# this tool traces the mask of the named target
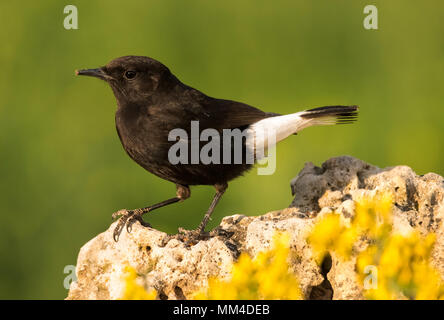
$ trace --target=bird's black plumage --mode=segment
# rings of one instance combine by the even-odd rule
[[[177,196],[154,206],[122,212],[123,216],[116,232],[117,236],[125,224],[129,225],[136,220],[142,222],[141,215],[156,208],[188,198],[190,194],[188,185],[214,185],[218,191],[207,214],[208,218],[226,188],[229,181],[241,175],[251,167],[251,163],[229,164],[173,164],[169,161],[168,152],[177,141],[168,141],[169,133],[174,129],[179,128],[185,130],[190,137],[191,121],[198,121],[200,131],[211,128],[221,133],[225,129],[238,129],[243,130],[264,119],[279,116],[275,113],[265,112],[243,103],[210,97],[195,89],[184,84],[175,77],[165,65],[151,58],[138,56],[126,56],[113,60],[105,66],[97,69],[79,70],[76,74],[94,76],[106,81],[110,85],[117,100],[117,109],[115,117],[117,132],[125,150],[132,159],[145,169],[161,178],[175,183],[177,187]],[[309,110],[299,118],[309,119],[328,116],[334,116],[341,122],[353,120],[356,114],[357,107],[335,106],[337,107],[325,107]],[[203,232],[206,223],[204,220],[199,228],[199,235]],[[245,152],[245,140],[243,147]]]
[[[180,164],[172,165],[168,159],[168,151],[175,141],[168,141],[168,133],[175,128],[182,128],[191,136],[190,127],[191,121],[199,121],[199,130],[213,128],[219,131],[223,129],[243,128],[262,119],[275,115],[239,102],[212,98],[182,83],[161,63],[150,58],[129,56],[114,60],[102,70],[114,79],[108,81],[117,99],[118,109],[116,113],[116,127],[123,146],[130,157],[148,171],[166,180],[183,185],[212,185],[229,181],[240,175],[252,165],[244,164],[217,165],[189,164]],[[125,80],[124,72],[127,70],[137,71],[137,76],[131,81]]]

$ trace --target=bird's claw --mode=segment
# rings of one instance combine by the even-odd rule
[[[183,228],[178,228],[178,233],[175,238],[181,241],[185,244],[185,246],[189,247],[196,244],[201,240],[205,240],[209,238],[209,233],[207,232],[202,232],[198,229],[192,230],[187,230]]]
[[[118,222],[117,225],[114,230],[113,234],[113,238],[115,242],[118,242],[119,238],[120,235],[128,219],[128,216],[123,215]]]
[[[139,222],[142,226],[151,228],[151,225],[147,222],[144,221],[142,217],[142,214],[134,213],[128,220],[126,224],[127,231],[129,234],[132,230],[132,226],[135,222]]]
[[[129,211],[126,209],[120,209],[122,210],[118,210],[118,211],[113,213],[112,215],[112,219],[114,220],[122,216],[125,216],[129,214]]]
[[[121,232],[126,225],[127,232],[130,233],[132,230],[132,225],[137,221],[143,226],[147,227],[151,227],[151,225],[143,220],[142,215],[135,210],[130,210],[122,209],[112,214],[112,218],[115,219],[119,218],[117,225],[113,233],[113,238],[115,242],[118,242]]]
[[[221,228],[222,227],[217,227],[210,232],[210,236],[213,237],[217,236],[218,237],[226,238],[227,239],[231,238],[234,234],[234,232],[233,231],[229,231]]]

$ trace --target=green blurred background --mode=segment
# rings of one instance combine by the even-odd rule
[[[215,212],[210,227],[216,226],[223,216],[237,214],[257,215],[288,206],[292,199],[289,182],[309,160],[318,165],[330,157],[349,154],[381,167],[404,164],[410,166],[420,175],[431,171],[444,175],[444,86],[444,1],[300,1],[226,0],[222,2],[200,0],[176,1],[53,1],[33,2],[2,1],[0,5],[0,183],[0,298],[65,298],[68,292],[63,288],[64,265],[74,265],[81,245],[109,227],[111,213],[119,209],[145,206],[171,197],[175,191],[174,185],[149,174],[129,159],[119,142],[114,125],[115,100],[108,85],[95,79],[74,77],[74,69],[101,66],[116,57],[130,54],[151,56],[167,65],[181,80],[211,96],[241,101],[271,112],[290,113],[309,107],[337,104],[358,104],[361,108],[359,123],[351,126],[311,128],[281,143],[277,149],[277,169],[274,175],[258,176],[255,171],[233,182]],[[191,200],[153,212],[147,219],[155,228],[174,233],[179,225],[191,229],[197,225],[212,199],[213,189],[209,187],[194,187]],[[366,4],[375,4],[379,10],[379,30],[365,30],[363,9]],[[69,4],[77,5],[79,13],[79,30],[65,30],[63,8]]]

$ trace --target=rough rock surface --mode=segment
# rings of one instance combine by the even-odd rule
[[[326,214],[334,210],[341,214],[341,219],[349,219],[353,216],[354,200],[361,195],[374,193],[379,189],[393,192],[395,202],[393,224],[394,230],[405,233],[415,228],[424,234],[435,231],[437,238],[431,261],[444,278],[444,225],[441,221],[444,217],[444,179],[433,172],[419,177],[409,167],[401,166],[381,169],[354,158],[344,156],[327,160],[320,168],[308,162],[291,184],[291,188],[295,197],[289,208],[268,213],[261,216],[248,216],[237,215],[224,218],[218,228],[229,231],[187,248],[178,240],[170,240],[166,245],[162,246],[165,233],[135,224],[131,233],[123,232],[118,243],[114,243],[112,235],[115,223],[106,231],[88,242],[80,250],[76,271],[78,280],[71,285],[68,299],[116,299],[121,297],[123,287],[122,278],[125,266],[130,265],[138,271],[140,281],[145,287],[158,289],[160,299],[188,299],[192,293],[206,285],[209,276],[227,277],[231,265],[243,250],[253,256],[269,247],[275,230],[288,231],[292,236],[291,245],[298,257],[289,262],[293,272],[299,277],[306,299],[363,299],[363,294],[355,279],[354,262],[342,262],[333,255],[319,267],[314,261],[309,244],[305,240],[313,225]]]

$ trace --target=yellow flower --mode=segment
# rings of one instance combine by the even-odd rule
[[[320,263],[327,252],[337,247],[337,241],[344,230],[345,232],[345,227],[341,226],[340,215],[332,213],[324,216],[314,227],[309,237],[308,236],[308,241],[312,247],[316,260]],[[345,252],[348,250],[343,250],[341,251]]]
[[[364,236],[369,243],[365,250],[357,253],[356,268],[359,282],[364,286],[371,279],[375,285],[364,289],[365,296],[369,299],[398,299],[402,298],[419,299],[444,299],[444,285],[437,271],[431,266],[429,262],[436,236],[432,232],[424,238],[416,231],[406,235],[395,234],[392,230],[392,196],[387,193],[380,193],[373,197],[364,197],[358,200],[355,205],[355,214],[349,227],[342,226],[338,216],[334,213],[326,216],[315,226],[308,239],[318,260],[323,257],[326,252],[332,251],[347,259],[352,257],[353,242]],[[375,274],[368,274],[368,267],[373,270]]]
[[[156,298],[157,294],[156,290],[152,289],[148,293],[143,286],[139,285],[136,281],[137,277],[137,273],[135,269],[131,267],[127,266],[125,269],[126,275],[124,279],[125,285],[123,296],[120,298],[123,300],[153,300]]]
[[[285,233],[278,233],[274,237],[272,250],[261,252],[253,259],[247,253],[242,253],[237,262],[233,266],[231,274],[231,279],[227,281],[213,278],[209,280],[207,290],[200,292],[193,297],[196,299],[226,299],[230,300],[255,299],[302,299],[302,294],[300,288],[299,282],[295,276],[288,270],[288,259],[290,254],[289,241],[289,235]]]
[[[392,228],[391,220],[392,196],[388,193],[379,193],[372,198],[368,197],[363,197],[356,202],[355,207],[355,215],[352,223],[352,227],[357,229],[359,233],[367,235],[374,238],[383,237],[388,233],[390,233]]]
[[[430,258],[436,237],[432,232],[425,237],[416,231],[403,235],[393,233],[391,212],[392,198],[390,194],[380,193],[373,197],[365,197],[356,202],[354,217],[349,226],[342,225],[339,214],[327,214],[316,223],[307,239],[311,246],[316,259],[320,263],[327,252],[334,252],[344,259],[356,258],[356,270],[358,283],[362,284],[365,297],[369,299],[444,299],[444,285],[438,272],[430,264]],[[299,281],[289,269],[288,261],[291,256],[289,233],[276,233],[273,239],[272,249],[258,253],[254,259],[246,253],[242,253],[237,262],[233,265],[229,280],[214,278],[209,279],[207,288],[194,294],[194,299],[225,299],[229,300],[252,299],[302,299]],[[126,285],[123,299],[156,299],[156,290],[147,292],[143,286],[136,283],[137,273],[133,268],[127,268]],[[354,245],[360,239],[367,239],[368,246],[360,252],[353,252]]]

